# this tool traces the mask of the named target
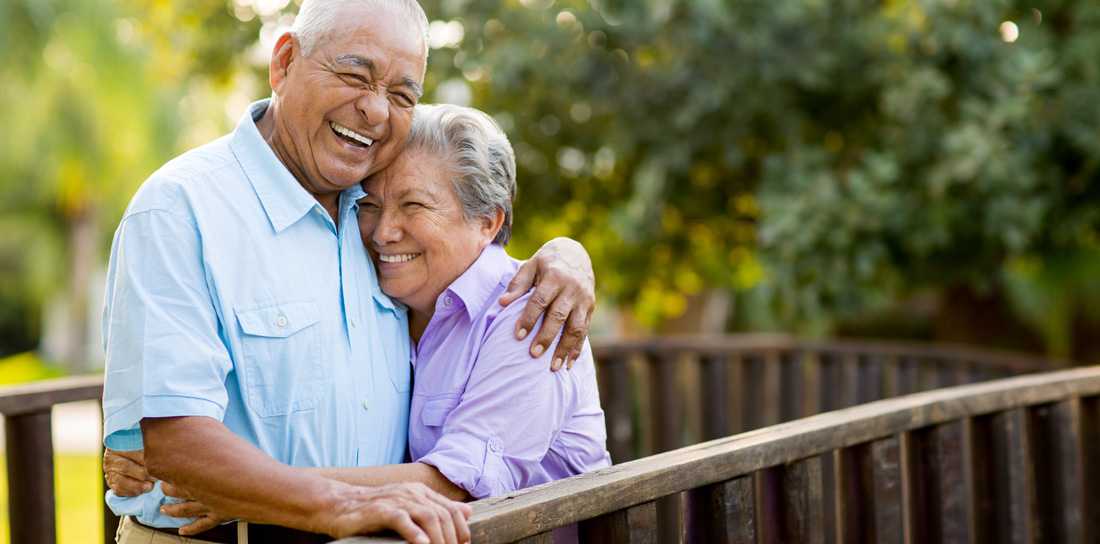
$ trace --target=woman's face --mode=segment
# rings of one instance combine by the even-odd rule
[[[451,184],[451,171],[447,162],[418,149],[408,148],[390,166],[364,181],[364,188],[369,195],[360,200],[359,223],[362,238],[378,268],[380,285],[383,292],[419,313],[433,315],[437,297],[476,260],[483,248],[493,240],[497,230],[489,219],[466,222]]]

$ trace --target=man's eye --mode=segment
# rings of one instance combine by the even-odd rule
[[[418,202],[411,202],[411,201],[403,204],[404,207],[409,208],[416,208],[423,207],[423,204],[422,204]]]
[[[401,93],[391,93],[392,98],[399,106],[406,107],[413,107],[416,103],[414,99],[408,95]]]
[[[351,73],[340,73],[339,76],[347,80],[351,80],[357,83],[365,84],[368,83],[366,78],[359,74]]]

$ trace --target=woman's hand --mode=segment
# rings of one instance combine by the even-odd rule
[[[540,316],[545,312],[545,319],[532,344],[530,354],[534,357],[540,357],[550,345],[564,325],[564,331],[555,351],[551,369],[557,371],[564,363],[568,369],[580,355],[588,329],[595,302],[594,286],[595,282],[590,258],[584,248],[576,241],[566,238],[558,238],[546,243],[532,258],[522,265],[498,302],[503,306],[510,304],[530,290],[532,286],[536,288],[516,325],[516,337],[521,340],[527,336]]]
[[[160,509],[160,513],[175,517],[188,518],[199,518],[194,521],[179,528],[179,535],[195,535],[213,528],[228,520],[219,519],[217,515],[204,505],[180,489],[166,482],[161,482],[161,488],[166,496],[184,500],[183,502],[163,505]]]
[[[106,449],[103,460],[103,470],[106,482],[110,489],[119,497],[133,497],[151,491],[157,480],[149,475],[144,464],[144,450],[119,451]]]

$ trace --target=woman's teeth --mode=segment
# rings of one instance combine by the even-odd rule
[[[383,262],[389,263],[393,263],[404,262],[420,256],[420,252],[415,254],[389,255],[379,255],[379,260]]]

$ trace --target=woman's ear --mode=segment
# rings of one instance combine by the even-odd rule
[[[492,216],[486,217],[481,219],[482,229],[482,239],[480,245],[482,249],[494,241],[504,222],[504,212],[498,209]]]
[[[274,93],[278,95],[281,87],[286,81],[289,68],[292,63],[300,55],[300,45],[296,35],[291,32],[286,32],[278,38],[273,51],[269,69],[269,82]]]

